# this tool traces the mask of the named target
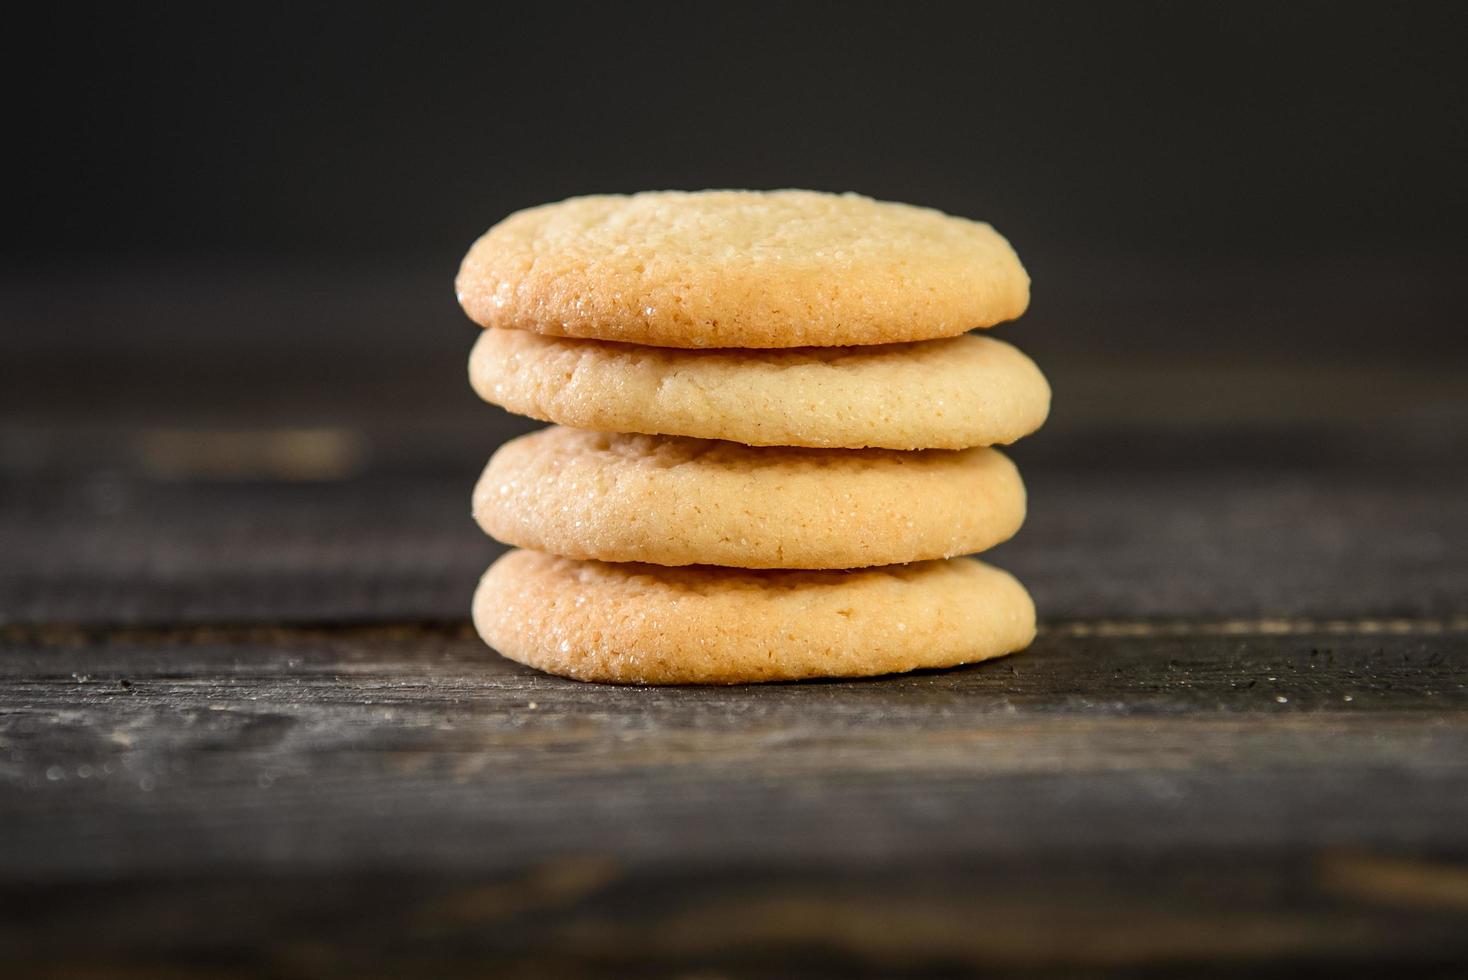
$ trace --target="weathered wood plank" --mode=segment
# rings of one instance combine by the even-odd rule
[[[62,954],[79,967],[239,965],[270,972],[422,969],[452,976],[498,961],[533,973],[678,975],[703,966],[733,976],[820,972],[865,975],[1010,967],[1060,975],[1137,967],[1226,971],[1291,966],[1346,971],[1387,963],[1429,970],[1468,953],[1468,630],[1460,623],[1062,625],[1047,631],[1030,653],[978,667],[881,680],[724,689],[637,690],[564,682],[495,658],[462,628],[87,630],[7,628],[0,653],[0,945],[37,960]]]
[[[100,646],[10,643],[0,733],[6,740],[3,867],[60,873],[178,867],[210,854],[251,865],[389,860],[495,869],[578,844],[654,857],[729,856],[731,846],[836,856],[867,845],[892,853],[940,855],[955,847],[995,856],[1072,840],[1149,847],[1297,842],[1335,834],[1363,842],[1454,843],[1468,835],[1468,644],[1462,632],[1424,636],[1045,637],[1026,655],[973,668],[888,679],[750,688],[653,690],[598,687],[562,681],[498,660],[460,632],[407,630],[113,639]],[[158,825],[166,814],[200,834],[193,856]],[[724,838],[744,822],[770,825],[767,837]],[[821,823],[841,814],[850,837]],[[484,826],[498,828],[495,847],[479,839]],[[257,833],[231,839],[227,829],[244,825]]]
[[[112,623],[463,620],[474,583],[498,549],[474,527],[467,514],[474,464],[457,473],[386,476],[319,483],[165,483],[114,476],[16,483],[0,491],[0,622]],[[1030,518],[1019,536],[991,554],[1031,587],[1044,618],[1088,617],[1443,616],[1463,612],[1468,589],[1468,563],[1457,558],[1453,545],[1468,538],[1468,495],[1464,471],[1450,468],[1389,473],[1343,469],[1140,468],[1028,466],[1019,454],[1030,492]]]
[[[569,858],[500,877],[402,875],[181,878],[89,886],[84,898],[65,886],[0,888],[0,936],[9,940],[11,970],[82,976],[360,976],[689,977],[954,977],[978,974],[1053,977],[1374,977],[1400,972],[1415,976],[1457,978],[1467,951],[1462,907],[1451,898],[1462,882],[1463,867],[1428,858],[1341,851],[1247,859],[1215,855],[1180,861],[1119,859],[1094,863],[1041,858],[1009,863],[923,865],[868,859],[857,874],[815,862],[786,872],[755,864],[631,869],[596,858]]]

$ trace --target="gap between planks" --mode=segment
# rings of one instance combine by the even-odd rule
[[[1468,632],[1468,615],[1437,618],[1298,619],[1278,618],[1234,619],[1211,621],[1086,620],[1040,625],[1040,636],[1085,638],[1090,637],[1144,638],[1157,637],[1342,635],[1361,636],[1388,635],[1413,636]]]
[[[268,641],[293,636],[324,633],[370,635],[388,639],[410,639],[416,636],[456,637],[471,638],[475,633],[467,621],[303,622],[280,624],[221,623],[192,625],[18,624],[0,624],[0,644],[64,645],[116,641],[168,640],[174,642]],[[1234,636],[1432,636],[1468,632],[1468,615],[1433,618],[1376,618],[1342,619],[1248,618],[1208,620],[1087,619],[1040,624],[1039,638],[1178,638]]]

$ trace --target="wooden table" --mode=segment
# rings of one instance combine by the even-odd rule
[[[1074,263],[1075,286],[1008,332],[1049,368],[1058,396],[1052,425],[1014,451],[1032,491],[1030,524],[993,557],[1032,586],[1044,624],[1029,652],[980,666],[875,680],[718,689],[613,689],[558,680],[498,659],[471,634],[465,615],[474,579],[497,551],[468,521],[468,487],[494,444],[524,426],[474,402],[461,376],[472,331],[458,322],[440,276],[178,270],[6,284],[0,467],[0,960],[8,976],[325,975],[661,977],[1034,975],[1462,975],[1468,956],[1468,423],[1461,340],[1438,352],[1420,344],[1462,290],[1415,308],[1395,336],[1372,318],[1444,272],[1392,265],[1365,303],[1340,297],[1350,271],[1294,269],[1241,308],[1232,273],[1179,271],[1165,294]]]

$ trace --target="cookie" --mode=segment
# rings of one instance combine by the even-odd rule
[[[549,337],[522,331],[491,328],[482,332],[469,359],[470,382],[482,398],[518,414],[586,429],[722,439],[757,446],[917,449],[1007,444],[1039,428],[1048,414],[1051,389],[1035,364],[1016,348],[997,339],[974,335],[905,344],[775,350],[678,350],[600,341]]]
[[[852,568],[946,557],[980,551],[1006,540],[1022,525],[1026,493],[1015,466],[995,449],[902,451],[757,448],[713,440],[600,433],[554,426],[505,443],[492,458],[473,492],[473,515],[488,534],[507,543],[574,558],[647,562],[663,565],[713,564],[745,568]]]
[[[479,324],[549,334],[685,348],[712,347],[764,348],[865,345],[949,337],[1018,317],[1028,305],[1029,278],[1007,241],[988,225],[905,204],[880,202],[857,195],[786,190],[667,192],[582,197],[518,212],[503,220],[474,243],[462,263],[455,285],[462,308]]]
[[[473,618],[480,637],[506,657],[552,673],[583,680],[638,684],[725,684],[823,677],[874,675],[976,662],[1025,648],[1035,636],[1035,609],[1025,589],[1009,574],[975,560],[962,558],[856,571],[750,571],[704,567],[679,568],[573,560],[517,549],[500,558],[481,579],[473,601]]]

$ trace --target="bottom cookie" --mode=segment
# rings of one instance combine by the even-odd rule
[[[867,676],[970,663],[1016,651],[1028,646],[1035,634],[1035,611],[1029,595],[1010,574],[967,557],[849,571],[754,571],[703,566],[667,567],[567,559],[525,550],[513,550],[494,563],[480,581],[473,603],[473,619],[481,638],[506,657],[551,673],[588,681],[634,684],[726,684],[831,677]]]

